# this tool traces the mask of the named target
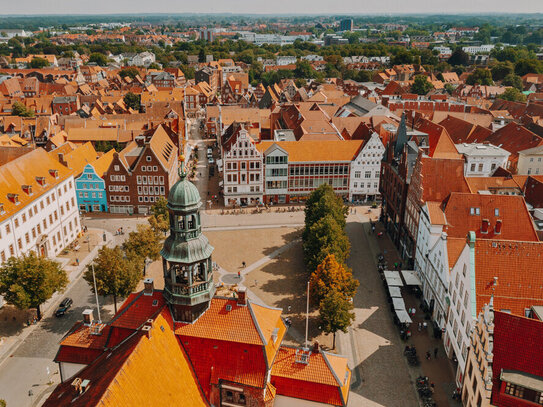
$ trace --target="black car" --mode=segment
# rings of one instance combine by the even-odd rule
[[[60,303],[58,308],[55,313],[55,316],[58,317],[63,316],[71,306],[73,304],[73,300],[72,299],[67,297]]]

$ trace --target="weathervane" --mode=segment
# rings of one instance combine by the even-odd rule
[[[179,167],[178,172],[181,179],[185,179],[187,175],[187,173],[185,170],[185,164],[184,166],[185,157],[182,153],[179,157],[180,164]]]

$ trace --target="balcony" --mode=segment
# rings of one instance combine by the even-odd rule
[[[211,284],[213,284],[212,280],[205,282],[197,282],[190,286],[185,285],[181,284],[172,283],[170,278],[165,278],[165,289],[173,295],[190,297],[191,296],[199,293],[208,290]]]

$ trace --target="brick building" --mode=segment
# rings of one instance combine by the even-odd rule
[[[178,150],[162,126],[160,126],[142,135],[137,137],[120,152],[115,154],[109,167],[104,176],[106,184],[108,208],[111,213],[131,213],[148,214],[151,208],[159,197],[166,197],[170,188],[177,180]]]

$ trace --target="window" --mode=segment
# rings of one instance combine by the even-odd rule
[[[18,238],[17,240],[17,244],[19,249],[22,249],[22,242],[21,238]]]
[[[371,171],[365,171],[365,177],[366,179],[371,178]]]
[[[13,244],[10,244],[9,247],[10,252],[10,256],[14,256],[15,254],[14,248]]]
[[[10,232],[10,225],[8,224],[7,223],[5,229],[7,234],[11,233]]]
[[[28,231],[26,234],[25,232],[25,240],[26,244],[29,244],[30,243],[30,239]]]
[[[478,171],[481,172],[483,171],[483,165],[481,162],[478,167]]]
[[[22,223],[25,223],[26,221],[26,215],[24,212],[22,215]]]
[[[355,171],[355,178],[360,178],[361,176],[361,171]]]
[[[149,163],[152,159],[152,157],[151,156],[147,156],[146,159]]]
[[[524,388],[520,386],[510,383],[506,383],[505,393],[516,397],[523,398],[524,394]]]
[[[472,163],[470,167],[470,169],[472,172],[475,171],[476,165],[475,163]]]
[[[18,218],[15,218],[14,220],[14,224],[15,228],[18,228],[19,227],[19,223]]]

